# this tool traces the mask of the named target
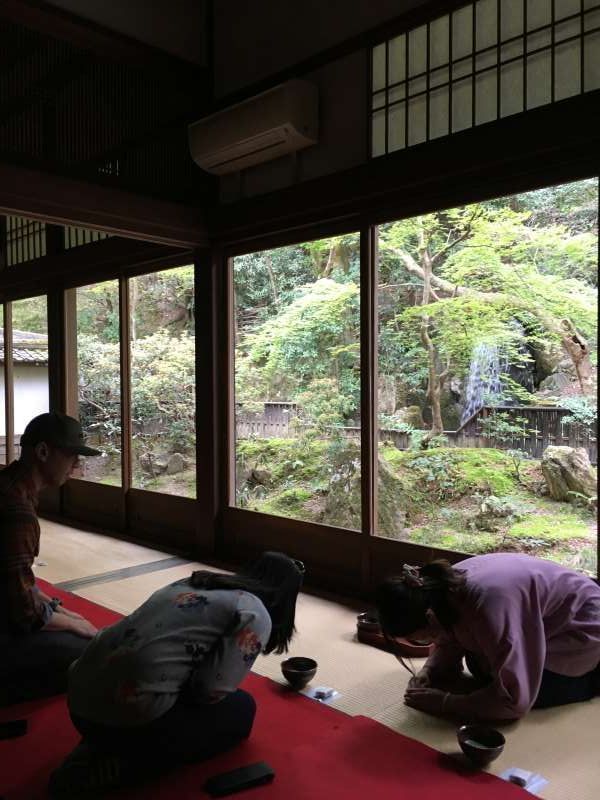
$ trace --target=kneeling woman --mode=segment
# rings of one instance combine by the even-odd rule
[[[470,558],[453,566],[441,560],[419,568],[405,567],[401,577],[387,579],[376,590],[376,602],[383,631],[389,639],[408,636],[414,639],[432,638],[436,646],[423,669],[412,678],[405,696],[405,704],[432,714],[450,713],[472,720],[513,720],[522,716],[532,708],[542,708],[587,700],[600,692],[600,587],[590,578],[548,561],[521,554],[490,554]],[[442,690],[452,686],[461,675],[463,656],[479,687],[467,695]]]
[[[280,553],[265,553],[242,574],[230,575],[201,571],[157,591],[131,615],[99,633],[72,667],[69,676],[68,703],[73,722],[84,740],[53,775],[50,785],[52,797],[80,796],[132,782],[152,768],[162,769],[174,764],[204,759],[229,748],[250,734],[255,714],[255,703],[251,695],[237,688],[260,653],[285,652],[293,635],[296,600],[303,578],[304,566]]]

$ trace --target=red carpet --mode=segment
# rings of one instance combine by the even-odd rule
[[[485,773],[473,772],[462,774],[450,766],[436,750],[396,733],[366,717],[351,717],[298,695],[267,679],[251,674],[244,685],[257,699],[258,713],[251,739],[233,751],[203,764],[183,768],[150,786],[114,793],[112,797],[130,800],[195,800],[206,796],[201,787],[209,775],[264,759],[274,767],[276,775],[273,784],[248,790],[239,796],[264,800],[387,800],[411,796],[421,800],[516,800],[531,797],[523,790]],[[64,696],[0,710],[0,720],[26,717],[29,721],[29,733],[19,739],[0,741],[0,796],[5,800],[42,800],[50,773],[80,740],[69,719]],[[120,615],[52,587],[49,594],[62,597],[68,607],[83,614],[100,627],[114,622]]]

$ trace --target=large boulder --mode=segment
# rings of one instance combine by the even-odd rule
[[[565,354],[562,348],[558,342],[553,341],[551,342],[540,342],[536,347],[534,351],[535,366],[539,381],[558,371],[559,367],[565,358]]]
[[[421,429],[425,427],[425,425],[422,414],[421,409],[418,405],[411,405],[397,410],[394,416],[397,421],[403,423],[407,424],[417,429]]]
[[[544,392],[559,393],[563,392],[566,388],[571,386],[572,380],[570,376],[563,372],[558,372],[550,375],[541,382],[539,386],[539,391]]]
[[[166,473],[170,475],[179,473],[185,470],[187,463],[183,455],[177,452],[170,455],[167,462],[166,469]]]
[[[597,478],[596,471],[590,463],[587,451],[583,448],[573,448],[565,446],[548,446],[543,454],[541,466],[543,475],[547,485],[550,496],[555,500],[572,501],[579,495],[589,498],[594,497],[597,492]]]

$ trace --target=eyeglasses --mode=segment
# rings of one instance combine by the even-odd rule
[[[306,570],[304,563],[301,561],[293,558],[293,562],[303,576],[305,574]]]

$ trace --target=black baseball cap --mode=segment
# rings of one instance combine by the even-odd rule
[[[58,412],[51,412],[42,414],[32,419],[27,425],[20,439],[21,446],[35,446],[41,442],[66,450],[79,455],[96,456],[101,455],[101,451],[86,446],[83,430],[78,420]]]

